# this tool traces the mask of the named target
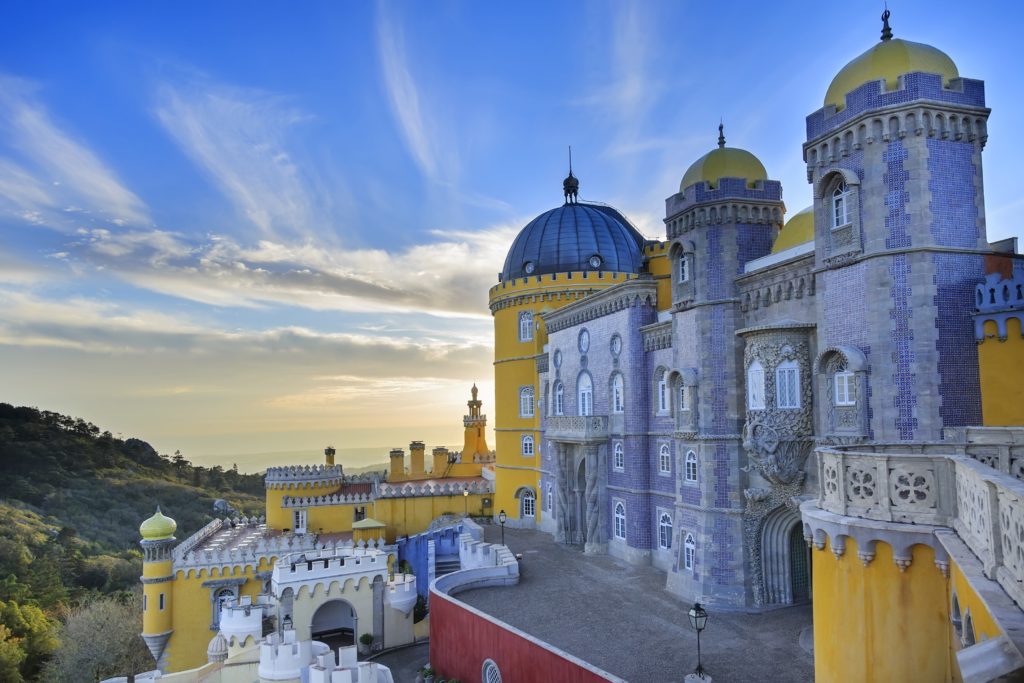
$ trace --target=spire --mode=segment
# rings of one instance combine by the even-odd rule
[[[718,128],[719,132],[718,143],[719,148],[724,148],[725,146],[724,128],[724,124],[720,119],[720,124]]]
[[[569,173],[563,182],[563,191],[566,204],[576,203],[579,186],[579,181],[572,172],[571,146],[569,146]]]
[[[881,41],[888,41],[892,39],[893,35],[892,31],[889,25],[890,12],[887,7],[887,2],[885,9],[881,16],[883,23],[883,27],[881,33]]]

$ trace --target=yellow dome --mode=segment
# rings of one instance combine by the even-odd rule
[[[792,216],[785,224],[779,233],[772,246],[771,253],[777,253],[814,240],[814,223],[813,206],[809,206]]]
[[[839,109],[845,108],[845,95],[865,83],[885,79],[887,89],[897,88],[897,76],[914,72],[940,74],[943,78],[943,84],[947,86],[950,80],[959,78],[958,69],[950,57],[943,52],[929,45],[893,38],[888,22],[889,14],[887,10],[882,17],[883,21],[882,40],[877,44],[844,66],[834,78],[827,91],[824,103],[834,105]]]
[[[144,540],[162,540],[172,537],[176,530],[177,526],[176,522],[171,518],[163,515],[158,506],[156,513],[141,524],[139,528],[140,534]]]

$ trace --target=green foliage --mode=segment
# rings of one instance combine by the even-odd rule
[[[55,626],[41,609],[32,605],[20,605],[14,602],[0,602],[0,623],[18,642],[18,647],[25,655],[19,668],[25,678],[31,680],[39,671],[42,665],[58,646]]]
[[[0,680],[11,683],[19,683],[24,680],[21,671],[21,665],[27,657],[27,652],[21,647],[22,639],[14,636],[11,630],[0,623]]]
[[[362,634],[359,638],[360,643],[365,646],[369,646],[373,641],[374,637],[371,633],[367,632]]]
[[[414,619],[414,623],[419,623],[428,615],[429,609],[428,602],[422,595],[418,595],[413,611]]]

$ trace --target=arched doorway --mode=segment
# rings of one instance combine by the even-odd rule
[[[803,532],[801,524],[795,524],[790,533],[789,552],[791,572],[792,599],[794,603],[807,601],[811,599],[811,567],[809,553],[810,551],[803,537]]]
[[[792,604],[809,600],[811,596],[811,583],[809,549],[804,541],[800,517],[796,511],[782,504],[765,517],[762,527],[761,544],[762,573],[765,604]]]
[[[313,639],[324,643],[334,649],[342,646],[355,645],[355,636],[358,620],[355,610],[347,601],[336,599],[325,602],[314,612],[310,627],[311,635]]]

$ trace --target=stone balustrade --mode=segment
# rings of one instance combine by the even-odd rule
[[[603,441],[609,438],[609,416],[551,416],[546,420],[545,437],[552,440],[567,442],[580,443]]]

